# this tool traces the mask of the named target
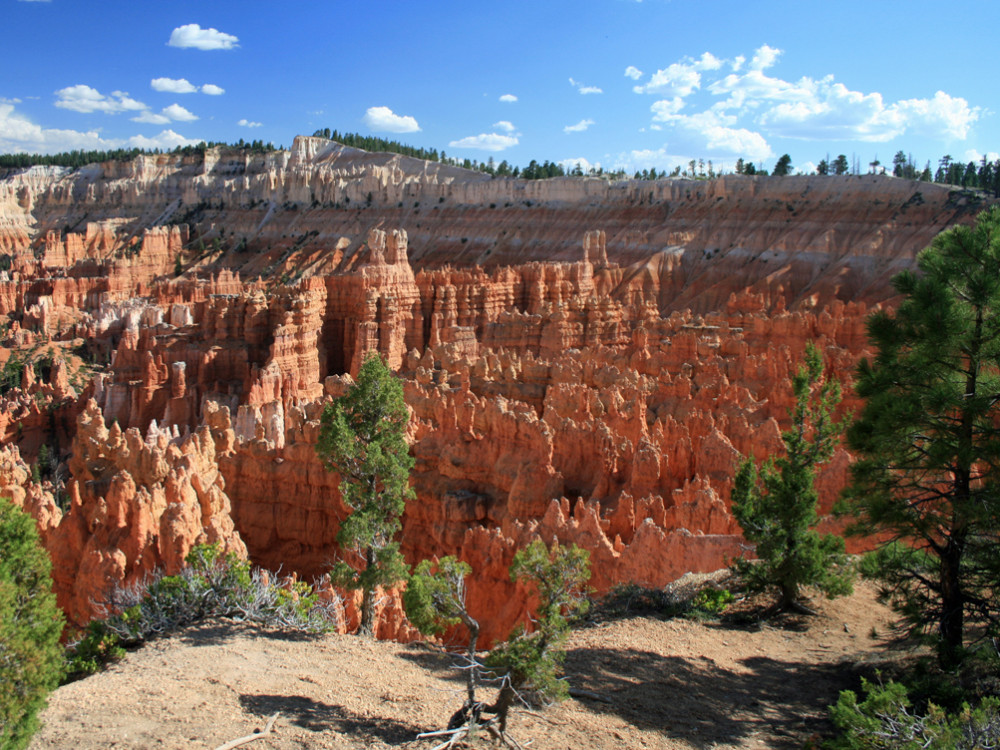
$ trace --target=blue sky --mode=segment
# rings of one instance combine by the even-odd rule
[[[638,169],[654,166],[665,170],[699,157],[730,169],[738,156],[768,168],[786,152],[797,171],[841,152],[865,166],[876,158],[887,164],[900,149],[922,165],[947,153],[964,162],[1000,152],[1000,85],[996,81],[996,34],[1000,24],[1000,2],[854,1],[786,2],[710,0],[537,0],[525,2],[339,0],[311,3],[37,0],[1,0],[5,60],[0,78],[0,152],[40,152],[133,146],[170,148],[186,143],[259,139],[289,146],[294,136],[323,128],[377,135],[447,152],[449,156],[525,165],[532,159]]]

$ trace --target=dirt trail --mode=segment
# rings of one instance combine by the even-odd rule
[[[306,748],[431,748],[431,742],[414,740],[419,732],[442,728],[462,700],[462,679],[451,666],[452,658],[425,645],[373,642],[350,636],[298,637],[225,622],[210,622],[141,648],[107,671],[53,692],[31,749],[56,748],[213,748],[263,726],[269,715],[281,711],[272,734],[247,746],[255,750]],[[610,703],[575,698],[542,711],[516,714],[511,731],[520,740],[534,739],[531,748],[663,748],[668,749],[799,748],[811,734],[827,731],[826,708],[843,688],[852,686],[855,662],[879,657],[883,645],[872,633],[886,634],[890,613],[874,601],[874,591],[863,583],[851,598],[817,603],[820,613],[795,629],[740,627],[630,616],[576,630],[570,642],[565,669],[572,685],[605,696]]]

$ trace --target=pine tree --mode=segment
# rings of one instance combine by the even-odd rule
[[[446,556],[435,564],[428,560],[420,561],[409,580],[403,598],[407,619],[425,635],[440,634],[445,628],[462,623],[469,634],[466,653],[466,662],[463,666],[466,673],[467,699],[462,714],[467,721],[470,717],[475,722],[477,710],[476,690],[479,684],[479,667],[476,656],[480,625],[467,611],[465,579],[472,573],[471,567],[453,556]]]
[[[341,497],[351,513],[341,524],[337,537],[342,550],[351,556],[353,565],[344,560],[337,563],[331,572],[331,579],[336,585],[349,589],[361,589],[363,596],[359,635],[374,636],[375,593],[376,587],[391,585],[405,578],[406,572],[398,542],[392,540],[401,528],[401,517],[407,500],[415,496],[408,483],[413,464],[404,435],[409,416],[403,397],[402,385],[374,351],[364,360],[355,383],[345,395],[326,407],[321,418],[321,429],[316,449],[326,468],[339,472]]]
[[[791,428],[781,434],[787,455],[768,459],[758,471],[752,456],[742,462],[737,472],[732,491],[732,511],[747,540],[753,543],[759,560],[755,563],[742,559],[735,561],[734,566],[751,590],[778,589],[777,607],[782,610],[798,606],[802,586],[815,586],[830,597],[850,593],[850,576],[846,569],[843,538],[832,535],[821,535],[816,531],[818,494],[814,485],[816,467],[830,459],[837,444],[841,426],[833,417],[833,411],[840,400],[840,387],[837,381],[824,377],[822,357],[811,341],[807,346],[804,363],[793,377],[792,384],[796,402],[791,414]]]
[[[848,433],[848,441],[858,455],[849,492],[850,508],[858,519],[854,530],[886,540],[866,565],[883,581],[884,593],[916,633],[930,634],[943,666],[961,660],[970,624],[986,634],[996,634],[1000,620],[996,582],[1000,575],[1000,498],[998,492],[1000,449],[998,397],[1000,382],[1000,206],[981,213],[974,227],[957,226],[942,233],[917,257],[918,272],[904,271],[893,279],[894,288],[904,298],[895,313],[879,310],[868,319],[868,333],[878,353],[874,361],[863,360],[858,367],[856,391],[867,403]]]
[[[0,498],[0,747],[15,750],[26,747],[37,726],[37,713],[44,707],[46,697],[62,675],[63,658],[59,640],[63,625],[63,615],[57,608],[50,575],[51,564],[47,554],[41,547],[33,519],[5,498]]]
[[[783,154],[778,160],[775,166],[773,173],[776,176],[785,176],[791,173],[791,158],[789,154]]]

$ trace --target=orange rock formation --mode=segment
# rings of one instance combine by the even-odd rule
[[[325,471],[314,453],[322,407],[343,391],[367,351],[378,351],[405,381],[417,498],[406,510],[402,540],[407,560],[457,553],[477,570],[469,585],[470,607],[484,625],[484,640],[501,637],[524,615],[525,591],[510,582],[506,570],[515,551],[534,537],[578,544],[590,550],[597,591],[627,580],[659,586],[690,570],[712,570],[745,550],[729,507],[730,478],[741,455],[778,452],[791,398],[790,377],[810,339],[824,351],[829,372],[845,382],[866,346],[865,317],[874,306],[893,303],[889,279],[943,228],[972,218],[975,201],[943,187],[882,177],[728,177],[705,181],[496,180],[452,167],[346,148],[320,139],[299,137],[291,151],[262,155],[211,149],[202,157],[150,156],[73,171],[36,167],[0,179],[0,251],[11,257],[10,272],[0,272],[0,309],[11,321],[0,359],[38,350],[47,340],[76,353],[39,378],[29,366],[23,385],[0,396],[0,486],[34,514],[55,563],[57,592],[71,619],[84,622],[111,582],[135,582],[160,565],[173,572],[194,543],[214,540],[269,567],[313,576],[337,558],[336,533],[344,514],[336,475]],[[18,448],[33,459],[42,443],[55,445],[66,470],[67,513],[60,512],[49,489],[32,484]],[[846,480],[850,456],[841,449],[819,478],[825,513]],[[397,596],[389,597],[380,633],[409,639]]]

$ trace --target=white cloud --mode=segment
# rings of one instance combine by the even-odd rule
[[[174,47],[183,48],[193,48],[201,50],[228,50],[239,46],[237,37],[220,31],[214,28],[203,29],[197,24],[187,24],[174,29],[167,44]]]
[[[127,111],[134,111],[147,109],[146,105],[129,97],[126,92],[116,91],[106,96],[90,86],[81,84],[64,88],[55,92],[57,99],[55,106],[83,113],[88,113],[99,111],[111,114]]]
[[[185,108],[175,103],[164,108],[157,114],[148,109],[136,117],[130,118],[135,122],[151,124],[166,124],[173,121],[193,121],[198,119],[198,117]]]
[[[797,174],[807,175],[811,175],[816,174],[816,169],[817,165],[811,161],[808,161],[803,164],[798,166],[793,167]]]
[[[783,50],[773,48],[765,44],[755,51],[748,66],[750,70],[762,71],[772,66],[776,63],[778,57],[782,54]]]
[[[574,87],[578,89],[579,93],[583,95],[592,94],[600,94],[604,92],[601,88],[594,86],[587,86],[578,81],[575,80],[571,77],[568,82]]]
[[[162,131],[157,136],[149,137],[137,135],[130,138],[125,142],[128,146],[145,149],[151,149],[158,148],[164,150],[169,150],[179,146],[194,145],[200,141],[200,139],[192,139],[186,138],[172,130],[168,129]]]
[[[516,136],[505,135],[494,133],[466,137],[459,140],[451,141],[448,145],[453,148],[461,148],[478,149],[488,151],[501,151],[514,146],[518,145],[519,141]]]
[[[650,108],[654,114],[653,119],[655,121],[665,122],[671,120],[684,106],[684,101],[679,97],[674,97],[673,99],[656,101]]]
[[[674,63],[664,69],[658,70],[646,84],[633,87],[633,91],[637,93],[652,93],[663,94],[673,97],[686,97],[701,86],[701,76],[694,66],[683,63]]]
[[[239,120],[237,124],[242,127],[253,128],[261,127],[263,123],[251,121],[244,119]]]
[[[104,150],[130,146],[142,148],[152,148],[171,149],[178,146],[195,144],[200,139],[188,139],[168,129],[151,138],[139,135],[126,139],[104,139],[97,130],[84,132],[72,130],[43,128],[17,112],[11,103],[0,103],[0,152],[56,153],[73,150]]]
[[[697,70],[706,71],[711,71],[720,69],[723,65],[724,61],[717,58],[709,52],[705,51],[702,55],[693,65]]]
[[[518,101],[518,97],[512,94],[504,94],[499,97],[499,101],[507,103],[512,103]]]
[[[167,124],[171,121],[170,118],[163,114],[157,114],[150,110],[148,110],[137,116],[130,119],[133,120],[131,121],[142,123],[162,125],[163,124]]]
[[[214,84],[205,84],[201,86],[201,91],[203,94],[215,96],[221,95],[225,93],[224,89]]]
[[[376,132],[406,133],[421,131],[417,121],[411,116],[396,115],[390,108],[382,106],[368,108],[362,120],[370,129]]]
[[[578,165],[586,175],[591,169],[596,169],[600,167],[600,163],[592,163],[587,159],[583,157],[576,158],[569,158],[561,160],[557,163],[560,165],[570,174]]]
[[[806,77],[783,95],[787,100],[794,91],[796,100],[780,102],[762,113],[760,121],[769,131],[782,136],[807,140],[850,139],[873,142],[886,142],[908,132],[929,136],[965,140],[971,126],[983,113],[979,107],[970,107],[965,99],[939,91],[931,99],[912,99],[886,104],[879,92],[865,94],[851,90],[828,77],[816,82]]]
[[[163,77],[152,79],[151,86],[155,91],[181,94],[192,93],[198,91],[198,88],[185,79],[174,79]]]
[[[696,60],[687,56],[678,62],[656,72],[647,84],[633,87],[634,93],[650,93],[663,94],[673,97],[684,97],[688,96],[701,86],[701,73],[717,70],[723,66],[724,62],[707,51]],[[626,70],[626,74],[636,80],[641,77],[641,73],[631,66]],[[631,75],[629,71],[633,71],[639,75]]]
[[[625,70],[624,75],[629,78],[633,80],[637,80],[641,78],[643,74],[639,69],[634,66],[629,65]]]
[[[979,152],[975,149],[970,149],[965,151],[964,156],[964,162],[972,161],[979,164],[983,158],[984,155]],[[985,156],[988,162],[994,162],[1000,159],[1000,153],[996,152],[987,152]]]
[[[588,119],[584,119],[574,125],[567,126],[563,128],[565,133],[580,132],[586,131],[591,125],[595,124],[595,121]]]
[[[893,105],[905,121],[909,129],[922,134],[933,136],[941,136],[962,140],[967,139],[969,128],[982,114],[982,109],[978,107],[970,107],[966,99],[959,97],[952,97],[942,91],[937,91],[933,99],[914,99],[904,100]]]
[[[173,121],[193,121],[199,118],[181,105],[175,103],[163,109],[162,113]]]
[[[509,121],[502,120],[496,123],[494,123],[492,127],[498,129],[511,133],[515,131],[516,127]]]
[[[679,131],[696,147],[713,153],[740,155],[755,160],[766,159],[774,154],[763,135],[747,128],[733,127],[738,124],[735,116],[714,110],[707,110],[700,113],[689,115],[677,114],[682,102],[677,98],[654,103],[651,108],[654,113],[654,120],[665,123]]]

